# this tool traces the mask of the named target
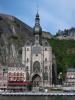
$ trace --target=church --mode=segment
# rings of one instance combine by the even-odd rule
[[[52,84],[52,79],[53,79],[52,75],[53,77],[52,73],[53,57],[52,51],[52,47],[51,47],[46,39],[42,39],[42,27],[40,25],[40,20],[38,12],[37,12],[35,20],[35,25],[33,29],[33,33],[35,38],[34,41],[35,42],[26,41],[25,45],[22,47],[22,63],[25,67],[26,74],[26,78],[25,82],[26,81],[32,82],[33,87],[50,87]]]

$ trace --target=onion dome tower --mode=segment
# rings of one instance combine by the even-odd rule
[[[35,20],[35,25],[33,29],[33,33],[35,36],[35,44],[41,44],[42,43],[41,39],[42,33],[42,29],[40,25],[40,20],[38,12],[37,12]]]

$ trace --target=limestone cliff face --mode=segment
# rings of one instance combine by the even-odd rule
[[[21,54],[21,48],[23,44],[24,46],[25,41],[28,39],[33,40],[32,28],[30,27],[26,24],[22,22],[16,18],[15,17],[3,14],[0,14],[0,63],[5,64],[7,63],[8,65],[9,61],[13,63],[16,59],[16,56],[17,58],[18,54]]]
[[[12,63],[16,61],[21,61],[21,55],[22,51],[21,49],[24,44],[27,40],[34,41],[33,31],[32,28],[18,19],[16,17],[4,14],[0,14],[0,63],[5,64]],[[44,32],[43,33],[43,37],[46,38],[44,37],[48,38],[52,37],[50,33]]]

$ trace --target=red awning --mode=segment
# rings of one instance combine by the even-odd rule
[[[29,82],[9,82],[8,85],[11,86],[24,86],[31,85],[33,83]]]

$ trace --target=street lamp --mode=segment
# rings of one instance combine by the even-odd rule
[[[58,76],[59,81],[59,85],[62,85],[62,72],[60,72]]]

